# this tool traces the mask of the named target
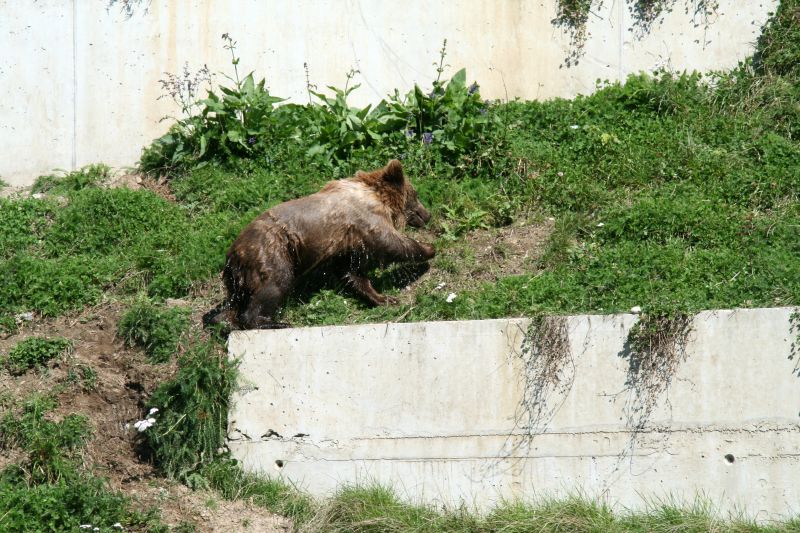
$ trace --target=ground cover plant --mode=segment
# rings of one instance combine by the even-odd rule
[[[121,317],[118,327],[119,334],[128,346],[138,346],[143,348],[152,362],[165,363],[177,350],[181,337],[190,326],[189,309],[179,307],[163,308],[145,300],[136,303]]]
[[[352,72],[345,88],[309,89],[309,105],[286,104],[253,74],[240,76],[234,40],[225,36],[235,69],[230,79],[207,94],[197,92],[205,74],[188,72],[165,80],[165,87],[181,104],[182,114],[168,133],[145,150],[139,166],[151,179],[137,190],[109,187],[107,169],[99,166],[40,180],[36,197],[0,198],[0,338],[26,326],[23,315],[49,320],[112,300],[132,309],[110,328],[125,342],[152,351],[153,361],[175,361],[160,365],[164,383],[149,390],[136,415],[152,421],[135,442],[136,450],[164,474],[196,489],[213,488],[225,499],[242,499],[293,519],[296,527],[310,531],[725,531],[788,531],[800,529],[797,520],[763,527],[743,519],[720,520],[707,505],[654,504],[647,512],[626,515],[584,498],[502,506],[483,517],[462,509],[444,512],[406,504],[387,488],[346,488],[328,502],[315,502],[291,486],[245,474],[224,451],[227,406],[235,372],[216,340],[200,333],[197,318],[222,295],[218,279],[226,249],[244,225],[270,205],[316,191],[327,180],[378,167],[397,156],[435,218],[420,240],[434,240],[438,251],[430,273],[412,284],[399,268],[376,272],[378,289],[401,299],[399,306],[367,308],[334,282],[300,291],[288,302],[282,318],[296,325],[553,315],[584,312],[618,312],[639,305],[654,324],[669,323],[700,309],[800,305],[800,68],[800,2],[784,0],[760,39],[756,55],[729,72],[705,74],[661,72],[631,76],[624,84],[601,82],[593,95],[539,102],[487,102],[463,70],[447,71],[444,48],[428,87],[402,88],[374,107],[352,107],[347,98],[357,89],[358,73]],[[116,522],[154,531],[161,527],[153,516],[143,515],[81,462],[91,432],[81,415],[57,413],[57,398],[35,396],[16,403],[1,395],[0,447],[13,458],[0,478],[0,527],[36,531],[89,523],[109,528]],[[513,269],[492,270],[515,254],[512,234],[537,229],[542,246]],[[45,363],[52,353],[30,341],[1,372],[18,373]],[[165,305],[166,298],[185,298],[192,307],[191,331],[184,334],[187,315]],[[126,378],[125,390],[145,390],[136,380]]]
[[[95,187],[101,185],[109,180],[112,174],[112,169],[106,165],[102,164],[97,164],[93,165],[89,165],[77,171],[65,173],[62,175],[45,175],[38,177],[31,189],[32,193],[62,194],[70,191],[74,191],[89,187]]]
[[[3,362],[12,374],[21,374],[29,369],[43,366],[50,360],[66,353],[72,348],[72,344],[69,340],[61,338],[54,338],[54,339],[31,337],[19,343],[11,349]]]

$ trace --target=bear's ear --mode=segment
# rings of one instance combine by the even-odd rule
[[[404,176],[402,165],[397,159],[392,159],[384,168],[384,179],[389,182],[394,184],[399,185],[403,184],[405,179]]]

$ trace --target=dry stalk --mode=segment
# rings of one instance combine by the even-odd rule
[[[566,318],[562,316],[541,316],[533,319],[525,336],[519,356],[524,366],[523,380],[523,395],[516,415],[517,426],[531,436],[544,431],[571,388],[574,380],[575,368],[569,341]],[[560,397],[559,403],[553,400]]]
[[[641,321],[632,328],[628,336],[628,349],[626,354],[629,364],[626,385],[634,393],[626,408],[627,426],[636,433],[644,429],[661,396],[667,392],[679,364],[686,356],[686,344],[691,328],[691,317],[682,314],[671,317],[663,316],[649,317],[644,315]]]

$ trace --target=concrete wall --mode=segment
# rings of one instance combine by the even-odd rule
[[[536,99],[592,92],[596,79],[624,79],[629,73],[661,67],[704,71],[731,67],[750,53],[760,29],[777,0],[753,1],[719,0],[719,9],[709,20],[694,14],[694,0],[676,0],[675,9],[647,35],[637,36],[626,2],[607,2],[590,17],[586,55],[576,67],[560,68],[570,51],[569,36],[550,23],[556,12],[556,0],[416,0],[409,2],[353,0],[142,0],[130,19],[107,0],[0,0],[0,178],[14,185],[24,185],[55,168],[71,169],[98,161],[118,166],[135,164],[143,146],[164,132],[168,124],[158,119],[178,111],[169,99],[158,100],[163,72],[179,72],[186,62],[193,71],[207,64],[211,70],[231,73],[229,52],[222,48],[221,34],[227,32],[240,42],[241,67],[266,77],[273,93],[301,102],[306,100],[304,62],[308,62],[312,82],[322,88],[330,84],[343,86],[348,69],[359,68],[362,87],[354,96],[354,104],[380,100],[395,88],[406,91],[416,82],[428,87],[435,74],[433,64],[443,39],[448,38],[448,73],[467,66],[469,78],[480,81],[485,97]]]
[[[230,416],[229,447],[247,470],[282,476],[315,494],[324,495],[345,483],[387,482],[409,499],[487,508],[502,498],[533,499],[579,492],[629,509],[643,506],[643,497],[690,501],[702,493],[724,511],[744,509],[761,520],[800,513],[800,379],[788,308],[702,312],[694,318],[684,353],[669,381],[657,379],[645,386],[654,373],[632,374],[626,339],[636,315],[568,317],[564,324],[568,344],[548,371],[526,346],[529,319],[370,325],[234,332],[229,339],[230,356],[241,358],[241,382]]]

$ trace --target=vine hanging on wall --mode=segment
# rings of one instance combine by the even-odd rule
[[[522,399],[516,414],[516,424],[526,435],[531,436],[544,432],[573,385],[575,374],[575,366],[570,345],[566,317],[562,316],[540,316],[532,317],[521,346],[521,351],[518,355],[523,367]]]
[[[120,12],[124,14],[126,19],[132,18],[138,8],[143,8],[143,13],[147,13],[152,0],[108,0],[107,6],[107,10],[110,10],[115,7],[119,8]]]
[[[585,45],[590,35],[587,28],[589,18],[591,14],[595,13],[602,7],[605,0],[557,0],[557,8],[556,17],[551,21],[554,26],[561,28],[568,33],[570,40],[570,50],[562,65],[568,67],[578,64],[585,51]],[[674,10],[678,0],[625,0],[632,20],[631,30],[637,39],[641,39],[650,33],[654,25],[663,21],[664,16]],[[701,26],[708,27],[712,21],[719,8],[719,0],[683,0],[684,12],[691,17],[695,27]]]

